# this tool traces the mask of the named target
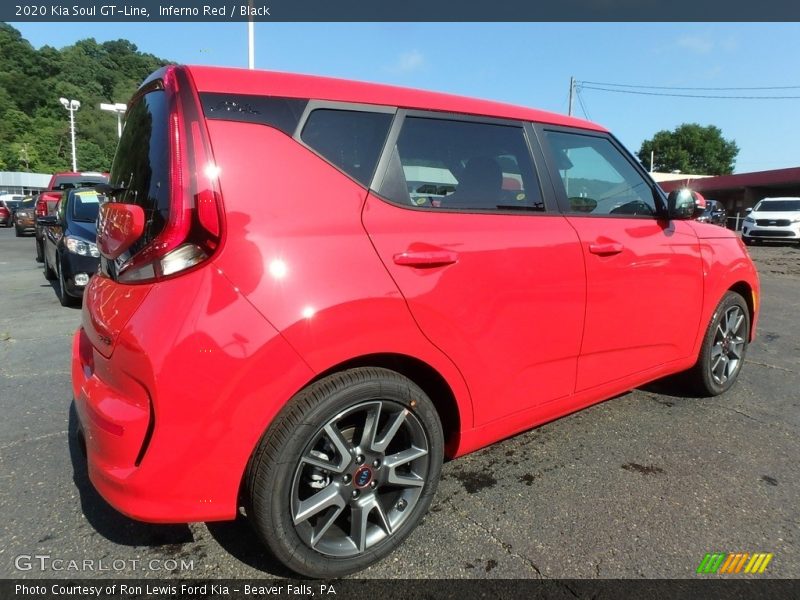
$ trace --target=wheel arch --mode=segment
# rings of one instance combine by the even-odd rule
[[[432,401],[441,420],[445,442],[444,454],[446,459],[452,458],[460,444],[460,438],[463,425],[463,417],[453,390],[445,378],[434,367],[419,359],[408,355],[396,353],[375,353],[352,358],[337,364],[317,374],[307,385],[310,385],[319,380],[338,372],[353,368],[366,367],[375,367],[388,369],[407,377],[422,389]]]
[[[757,308],[756,304],[757,300],[754,294],[754,290],[749,283],[743,280],[740,280],[729,287],[727,291],[729,291],[737,293],[743,297],[747,305],[750,319],[750,325],[749,338],[751,342],[754,338],[756,319],[756,312]]]

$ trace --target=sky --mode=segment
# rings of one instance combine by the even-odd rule
[[[734,139],[740,148],[735,173],[800,166],[800,68],[800,23],[404,23],[255,23],[255,68],[330,76],[385,83],[497,100],[567,114],[570,76],[579,82],[572,113],[599,123],[610,129],[633,153],[659,130],[671,130],[685,122],[719,126],[726,139]],[[131,23],[103,24],[11,23],[37,48],[47,44],[60,48],[90,36],[101,42],[125,37],[141,50],[178,63],[247,67],[247,25],[243,23]],[[589,89],[580,82],[695,88],[797,86],[782,90],[712,91],[637,89],[644,92],[755,96],[795,96],[791,99],[749,100],[685,98],[609,92]]]

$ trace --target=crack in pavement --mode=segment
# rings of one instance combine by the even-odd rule
[[[68,434],[68,430],[64,430],[62,431],[54,432],[38,436],[31,438],[25,438],[18,440],[13,441],[7,444],[0,446],[0,451],[3,451],[21,444],[31,442],[36,442],[53,437]]]
[[[450,498],[445,498],[444,501],[450,505],[457,514],[470,522],[486,534],[510,556],[515,558],[522,562],[532,569],[542,579],[548,579],[532,561],[513,551],[512,546],[499,538],[488,528],[454,504]]]
[[[794,370],[779,366],[752,360],[746,358],[746,364],[752,364],[772,369],[780,370],[785,372],[792,373],[797,373]]]

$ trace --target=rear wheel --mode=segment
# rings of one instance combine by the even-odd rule
[[[320,380],[294,396],[266,432],[248,465],[247,482],[250,503],[248,515],[265,544],[279,561],[300,575],[325,578],[339,577],[364,568],[388,555],[413,531],[427,511],[439,480],[443,456],[443,433],[436,410],[427,395],[411,381],[392,371],[374,368],[356,368]]]
[[[687,382],[692,392],[704,396],[714,396],[725,392],[734,384],[743,364],[747,348],[750,331],[750,316],[748,307],[743,297],[738,293],[729,291],[724,296],[713,315],[703,340],[701,351],[697,363],[687,374]]]

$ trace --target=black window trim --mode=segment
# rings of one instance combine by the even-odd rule
[[[644,168],[611,133],[574,127],[569,127],[538,123],[533,123],[533,130],[542,153],[553,185],[560,212],[564,216],[583,218],[640,219],[660,221],[668,220],[666,212],[666,196],[658,185]],[[563,185],[557,185],[560,176],[544,134],[548,131],[599,138],[609,141],[621,154],[650,187],[656,209],[656,215],[595,214],[571,211]]]
[[[549,172],[544,167],[544,158],[533,136],[533,132],[530,128],[530,123],[518,120],[461,113],[429,110],[399,108],[386,140],[383,151],[377,165],[370,187],[371,193],[381,200],[402,209],[442,215],[453,214],[508,215],[531,217],[544,217],[561,216],[554,194],[547,192],[552,188]],[[435,208],[398,202],[380,193],[381,185],[388,172],[391,156],[400,134],[406,117],[413,117],[478,123],[514,127],[522,130],[530,162],[529,166],[537,181],[540,195],[545,206],[545,211],[463,208]]]

